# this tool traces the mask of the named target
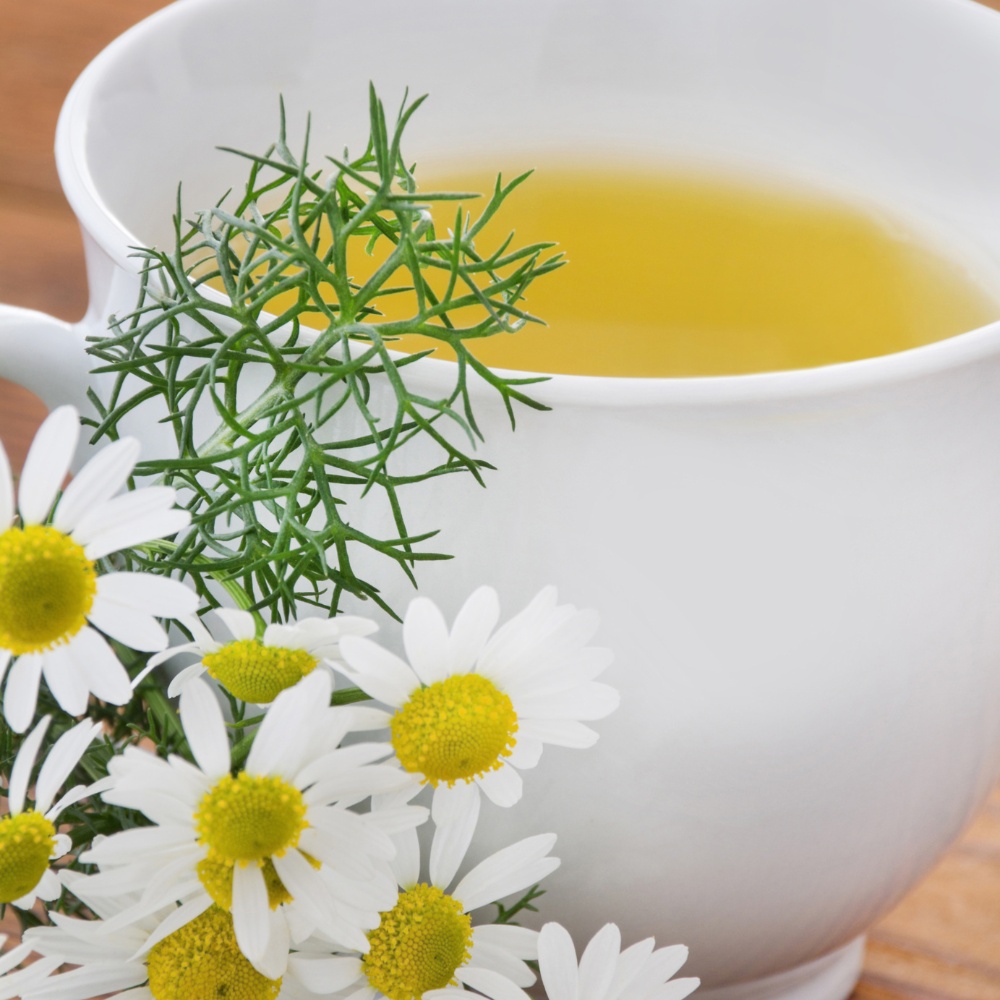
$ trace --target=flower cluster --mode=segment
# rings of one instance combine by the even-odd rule
[[[696,979],[671,979],[687,955],[681,945],[656,951],[651,939],[622,950],[618,929],[609,923],[588,944],[579,962],[566,929],[550,922],[539,931],[512,922],[512,915],[533,911],[539,883],[558,866],[555,833],[534,831],[468,867],[482,811],[515,807],[547,744],[582,750],[598,740],[591,725],[616,709],[618,693],[597,679],[610,663],[610,653],[591,644],[597,617],[562,603],[549,587],[502,625],[498,594],[484,586],[470,596],[450,626],[432,601],[418,596],[406,611],[399,654],[374,641],[375,622],[345,615],[266,624],[252,609],[210,608],[184,582],[155,573],[154,543],[183,532],[190,520],[170,487],[123,490],[138,458],[138,442],[125,438],[99,452],[63,487],[78,440],[79,416],[67,406],[50,414],[33,444],[15,496],[9,464],[0,450],[0,671],[6,675],[3,708],[9,746],[19,742],[7,780],[7,813],[0,822],[0,901],[35,916],[20,943],[0,958],[0,999],[81,1000],[107,995],[136,1000],[307,998],[418,1000],[473,993],[497,1000],[525,1000],[538,975],[552,1000],[679,1000],[696,987]],[[490,921],[482,907],[514,898]],[[35,775],[36,764],[49,733],[58,734]],[[190,661],[167,679],[167,664],[183,656]]]

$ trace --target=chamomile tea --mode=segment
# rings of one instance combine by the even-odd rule
[[[533,284],[520,306],[546,322],[466,344],[490,367],[536,372],[615,376],[704,376],[805,368],[894,353],[965,332],[1000,318],[1000,305],[974,268],[904,217],[829,193],[723,173],[575,168],[544,163],[505,202],[488,232],[516,232],[516,244],[556,240],[567,265]],[[424,190],[491,191],[495,178],[486,170],[418,178]],[[389,243],[368,255],[357,247],[348,261],[357,281],[364,280],[384,258]],[[413,313],[413,299],[404,294],[386,297],[378,306],[387,319],[401,319]],[[442,202],[432,208],[439,236],[454,224],[455,202]],[[410,352],[437,345],[424,337],[405,336],[391,346]],[[475,214],[482,201],[464,206]],[[495,247],[476,247],[483,256]]]

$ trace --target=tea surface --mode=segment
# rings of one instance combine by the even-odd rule
[[[549,326],[530,325],[515,335],[498,335],[475,343],[474,354],[493,367],[530,371],[623,376],[688,376],[730,374],[810,367],[896,352],[962,333],[1000,318],[999,302],[973,280],[966,267],[899,217],[841,200],[825,192],[784,188],[730,175],[580,170],[545,163],[509,198],[490,226],[496,240],[514,228],[517,246],[537,240],[556,240],[569,264],[532,285],[523,306]],[[417,178],[424,189],[491,191],[494,177],[487,171]],[[412,311],[404,296],[384,300],[388,318],[402,318]],[[434,208],[439,235],[453,223],[455,204]],[[375,263],[360,252],[349,261],[359,280],[370,273]],[[424,338],[406,337],[394,345],[409,352],[430,346]],[[477,247],[483,256],[495,247],[482,238]]]

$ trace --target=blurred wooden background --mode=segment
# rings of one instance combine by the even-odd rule
[[[57,114],[70,85],[89,60],[120,32],[166,3],[159,0],[0,0],[0,301],[43,310],[68,320],[79,319],[86,307],[86,289],[80,238],[74,218],[60,191],[52,151]],[[864,974],[852,1000],[1000,1000],[1000,795],[997,791],[969,831],[922,884],[871,932]],[[11,384],[0,381],[0,435],[17,467],[23,460],[24,450],[44,412],[38,402]],[[1000,11],[1000,0],[991,0],[986,4]]]

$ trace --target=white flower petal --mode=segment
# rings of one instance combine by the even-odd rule
[[[373,772],[364,765],[372,764],[393,753],[391,745],[384,743],[365,742],[335,749],[312,757],[295,775],[293,779],[297,787],[304,789],[318,782],[331,781],[335,784],[346,777],[350,781],[356,780],[351,776],[356,772]],[[328,715],[340,717],[338,710],[333,708]],[[393,765],[392,770],[405,779],[406,777]]]
[[[156,652],[165,648],[170,640],[163,628],[150,614],[122,605],[98,595],[94,600],[91,608],[87,615],[88,621],[102,632],[132,649],[144,652]]]
[[[262,641],[265,646],[311,651],[313,644],[309,630],[302,628],[302,623],[282,624],[267,624],[262,637]]]
[[[91,785],[75,785],[56,801],[45,814],[47,819],[54,822],[64,809],[90,796],[97,794],[104,782],[109,782],[109,779],[104,779]]]
[[[557,592],[555,587],[549,585],[537,594],[523,610],[499,628],[489,641],[481,659],[481,665],[484,669],[488,663],[492,670],[494,659],[499,664],[505,662],[516,662],[525,648],[529,648],[540,633],[544,633],[546,624],[557,609]]]
[[[170,513],[176,498],[175,490],[167,487],[151,487],[131,491],[107,501],[90,510],[80,520],[72,534],[74,540],[85,547],[112,531],[127,530],[131,525],[148,522]]]
[[[205,673],[206,669],[201,661],[192,664],[182,670],[171,680],[167,691],[168,697],[172,698],[177,696],[191,679],[198,677]]]
[[[51,716],[46,715],[38,723],[32,731],[24,740],[15,759],[10,775],[8,793],[8,808],[12,816],[22,812],[31,776],[39,750],[51,720]]]
[[[236,641],[253,639],[256,635],[256,627],[254,617],[249,611],[223,607],[215,609],[214,614],[221,620]]]
[[[113,996],[120,997],[122,991],[142,983],[147,978],[144,964],[136,963],[117,963],[107,962],[83,967],[59,974],[44,985],[25,986],[25,995],[33,1000],[67,1000],[71,998]],[[29,967],[26,971],[30,973],[33,967]]]
[[[510,766],[519,770],[533,769],[539,763],[543,750],[543,745],[541,741],[528,737],[519,724],[514,749],[504,760]]]
[[[448,674],[470,672],[497,623],[500,613],[499,601],[495,589],[488,587],[480,587],[468,598],[455,619],[448,642]]]
[[[538,945],[540,975],[548,1000],[577,1000],[579,993],[579,977],[576,954],[571,936],[563,926],[554,922],[548,922],[541,928]]]
[[[432,885],[445,889],[449,886],[465,856],[475,830],[479,816],[480,798],[479,791],[473,783],[458,782],[452,787],[442,784],[435,788],[432,803],[432,817],[436,826],[430,853],[429,872]]]
[[[327,805],[333,802],[355,804],[372,795],[388,793],[407,787],[413,779],[396,766],[371,766],[355,768],[332,774],[328,779],[314,783],[303,796],[308,805]],[[280,768],[281,772],[291,779],[293,772]]]
[[[229,773],[231,765],[230,749],[223,716],[218,700],[210,687],[202,680],[191,680],[183,689],[180,696],[179,715],[193,755],[200,768],[210,779],[215,780]]]
[[[349,680],[377,700],[394,707],[399,707],[407,701],[414,690],[420,686],[420,680],[410,667],[401,659],[370,640],[359,636],[345,636],[340,645],[341,656],[344,662],[337,667]]]
[[[8,457],[0,441],[0,531],[4,531],[13,523],[15,506],[12,474]]]
[[[589,1000],[605,1000],[612,983],[621,946],[621,935],[618,927],[612,923],[607,923],[599,930],[587,945],[579,962],[579,981],[583,983]]]
[[[100,505],[124,486],[138,459],[140,451],[139,443],[135,438],[127,437],[107,445],[94,455],[73,478],[65,490],[53,519],[54,526],[65,533],[71,533],[85,515],[94,508]]]
[[[473,946],[469,967],[489,969],[504,976],[516,985],[523,988],[531,986],[535,983],[536,977],[526,962],[517,957],[504,948],[481,940],[478,932],[482,927],[475,927],[473,931]]]
[[[9,950],[0,954],[0,977],[13,969],[32,953],[31,946],[20,944],[13,947]],[[6,944],[9,935],[0,935],[0,947]]]
[[[127,673],[104,638],[91,628],[85,626],[71,641],[73,659],[83,670],[88,686],[96,697],[111,704],[120,705],[126,704],[132,697],[131,684]]]
[[[351,877],[327,868],[320,869],[320,875],[337,900],[356,910],[372,911],[373,927],[379,922],[379,913],[391,909],[398,900],[398,885],[388,872],[378,871],[373,877],[363,879]]]
[[[396,847],[395,857],[390,860],[390,866],[399,886],[410,888],[418,883],[420,876],[420,848],[418,835],[415,829],[410,829],[393,836],[393,841]]]
[[[203,653],[199,643],[193,642],[185,643],[162,650],[150,657],[143,671],[144,675],[161,664],[168,661],[176,656],[186,653]]]
[[[593,654],[582,651],[599,626],[599,616],[594,612],[577,610],[570,605],[556,607],[533,634],[511,635],[504,656],[495,655],[492,648],[484,650],[480,671],[497,681],[499,686],[508,691],[519,690],[519,686],[533,683],[537,678],[545,678],[550,672],[562,669],[573,660],[578,658],[582,664],[576,675],[582,680],[587,680],[594,670]],[[600,670],[609,662],[607,651],[598,652]]]
[[[381,995],[370,986],[366,985],[346,996],[343,1000],[372,1000]]]
[[[233,869],[232,896],[232,912],[235,936],[241,951],[252,962],[258,961],[264,957],[268,947],[270,932],[268,893],[262,869],[253,864],[243,866],[236,864]]]
[[[42,958],[23,969],[7,973],[0,980],[0,1000],[21,1000],[22,996],[28,996],[27,990],[34,984],[39,983],[66,961],[61,957]],[[62,1000],[62,995],[54,995],[52,1000]],[[32,992],[31,997],[38,995]]]
[[[639,995],[646,995],[664,983],[678,971],[686,961],[689,953],[687,947],[683,945],[674,945],[658,949],[650,956],[640,973],[632,983],[632,989]]]
[[[408,806],[392,809],[383,809],[373,810],[368,816],[369,821],[379,829],[393,837],[406,830],[410,830],[426,822],[429,814],[428,810],[421,806]]]
[[[206,911],[214,903],[206,892],[200,896],[186,902],[173,911],[158,925],[156,929],[146,940],[135,956],[137,958],[146,953],[158,943]]]
[[[292,896],[297,907],[301,907],[308,919],[312,921],[316,927],[323,927],[331,915],[331,905],[317,872],[298,850],[290,849],[280,856],[271,856],[272,863],[283,885]]]
[[[34,891],[39,898],[48,902],[59,898],[62,892],[62,886],[54,872],[47,868],[43,873]]]
[[[353,705],[338,706],[342,715],[347,716],[347,720],[343,723],[345,729],[349,732],[368,732],[373,730],[386,729],[390,726],[392,714],[383,709],[370,706],[353,704]]]
[[[469,965],[459,969],[456,974],[459,979],[493,1000],[528,1000],[528,995],[504,975],[489,969],[479,968]]]
[[[175,755],[170,755],[166,761],[144,750],[128,746],[123,753],[110,759],[108,767],[113,780],[113,787],[105,796],[106,801],[129,807],[129,798],[133,791],[148,792],[151,788],[158,793],[175,799],[191,811],[196,809],[198,803],[212,785],[214,778],[206,775],[195,765]]]
[[[90,692],[83,669],[77,664],[74,654],[74,643],[70,643],[57,646],[45,652],[43,659],[43,672],[47,686],[59,705],[69,716],[80,716],[86,711]]]
[[[83,548],[88,559],[96,560],[115,552],[133,547],[155,539],[165,538],[173,535],[187,527],[190,522],[190,514],[184,510],[173,508],[164,511],[135,519],[118,527],[112,528],[98,535]]]
[[[696,977],[687,977],[670,981],[653,991],[649,996],[649,1000],[682,1000],[691,994],[700,984],[700,979]]]
[[[581,686],[560,692],[557,698],[548,693],[518,699],[517,710],[519,716],[530,717],[534,716],[549,719],[575,719],[587,721],[600,719],[605,717],[617,708],[620,702],[620,695],[617,689],[599,682],[588,682]]]
[[[10,669],[4,694],[4,716],[8,724],[15,733],[23,733],[31,723],[36,710],[39,683],[42,671],[42,656],[38,654],[27,654],[19,657]]]
[[[360,871],[352,872],[352,866],[372,869],[371,858],[389,861],[395,853],[395,841],[369,822],[368,816],[356,814],[341,808],[309,809],[308,815],[313,828],[307,834],[315,839],[316,855],[335,867],[342,867],[356,877],[362,877]]]
[[[177,580],[140,572],[106,573],[97,579],[97,593],[100,597],[126,607],[144,611],[157,617],[177,619],[193,616],[200,604],[198,596],[191,588]]]
[[[280,979],[285,975],[288,964],[290,943],[290,931],[285,908],[273,910],[267,909],[268,929],[268,941],[266,949],[262,956],[253,963],[258,972],[270,979]]]
[[[289,973],[308,991],[319,994],[328,994],[343,991],[363,976],[361,960],[355,957],[327,956],[298,953],[290,956],[288,961]]]
[[[512,924],[483,924],[475,927],[473,932],[475,948],[485,944],[502,949],[521,960],[537,960],[539,931]]]
[[[49,414],[35,435],[24,464],[18,491],[18,506],[23,524],[30,525],[44,522],[67,475],[78,440],[80,427],[77,411],[71,406],[61,406]]]
[[[245,766],[247,772],[253,774],[278,774],[290,777],[300,770],[312,735],[309,720],[317,708],[323,710],[329,706],[332,690],[330,675],[324,671],[313,671],[292,688],[285,689],[275,699],[268,710],[255,738]]]
[[[483,793],[496,805],[507,808],[515,804],[521,799],[523,792],[523,783],[521,777],[514,768],[506,764],[502,764],[498,769],[488,772],[475,780]]]
[[[518,740],[523,735],[531,739],[550,744],[575,749],[586,749],[597,743],[598,735],[596,731],[576,720],[554,719],[519,719]]]
[[[62,857],[72,849],[72,840],[67,834],[61,833],[57,833],[53,839],[53,848],[49,859],[56,860]],[[47,815],[46,818],[51,818]]]
[[[166,852],[179,847],[187,847],[191,839],[191,830],[180,827],[148,826],[127,829],[102,839],[96,839],[90,849],[81,854],[80,859],[82,863],[112,866],[121,864],[135,858],[145,859],[153,852]]]
[[[471,1000],[470,996],[470,992],[459,986],[458,986],[425,991],[422,996],[422,1000]]]
[[[547,856],[556,841],[556,834],[544,834],[526,838],[496,852],[482,861],[465,876],[451,894],[462,903],[467,912],[525,889],[539,881],[558,867],[559,859]]]
[[[405,651],[411,667],[423,684],[430,685],[447,677],[448,629],[443,616],[435,604],[426,597],[418,597],[411,602],[406,612],[402,631]]]
[[[151,788],[129,788],[127,794],[120,792],[115,798],[127,800],[129,809],[136,809],[147,816],[155,823],[167,826],[176,826],[190,823],[194,806],[180,802],[172,796],[166,795],[158,788]]]
[[[64,733],[51,748],[39,773],[36,789],[36,810],[44,814],[48,812],[57,792],[77,765],[85,752],[102,729],[101,724],[85,720]]]

